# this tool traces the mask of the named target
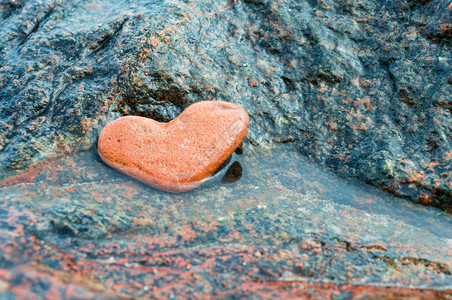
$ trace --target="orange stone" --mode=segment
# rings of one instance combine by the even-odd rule
[[[97,146],[98,152],[102,160],[111,167],[134,178],[158,189],[173,192],[183,192],[196,188],[219,168],[240,144],[247,132],[249,121],[246,111],[235,104],[219,101],[202,101],[194,104],[185,109],[178,117],[167,123],[161,123],[148,118],[136,116],[128,116],[119,118],[107,125],[100,134]]]

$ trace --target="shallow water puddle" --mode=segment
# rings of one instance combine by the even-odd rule
[[[239,161],[243,168],[242,179],[229,185],[221,183],[228,168],[223,169],[214,179],[194,191],[178,194],[160,192],[118,173],[98,162],[89,152],[44,163],[21,175],[4,180],[0,192],[2,203],[0,230],[4,245],[0,255],[12,266],[34,262],[47,266],[56,271],[68,271],[85,274],[108,289],[132,295],[168,296],[172,293],[207,293],[219,296],[231,296],[231,291],[242,291],[251,283],[274,282],[325,283],[447,289],[452,288],[452,217],[437,209],[422,207],[353,181],[343,180],[305,161],[291,148],[281,148],[233,156],[228,167]],[[12,242],[23,259],[16,259],[5,250]]]

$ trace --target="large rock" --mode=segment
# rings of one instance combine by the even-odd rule
[[[108,121],[127,114],[146,116],[161,121],[171,120],[192,102],[209,99],[231,101],[244,107],[251,116],[250,129],[245,146],[295,142],[302,154],[345,175],[360,177],[365,181],[417,202],[447,208],[452,206],[450,123],[451,67],[451,10],[446,1],[437,0],[425,1],[374,0],[352,1],[313,0],[297,1],[236,0],[226,1],[141,1],[137,3],[114,1],[19,1],[0,2],[0,160],[4,168],[17,169],[55,154],[88,149],[94,144],[101,129]]]
[[[0,183],[0,299],[53,299],[57,298],[96,299],[138,298],[163,299],[210,298],[221,299],[240,298],[279,299],[448,299],[452,293],[452,216],[435,208],[418,206],[368,186],[341,179],[300,158],[295,146],[280,146],[278,153],[257,153],[249,151],[233,156],[229,165],[240,161],[245,167],[243,177],[236,183],[224,185],[218,182],[227,167],[214,176],[213,181],[185,194],[159,192],[94,160],[93,152],[85,152],[44,162],[17,176]]]

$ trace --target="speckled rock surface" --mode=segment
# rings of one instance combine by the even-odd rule
[[[198,189],[182,194],[160,192],[115,171],[95,160],[91,152],[44,162],[19,175],[0,182],[0,298],[28,296],[34,299],[55,297],[96,299],[102,297],[109,299],[136,297],[167,299],[181,298],[226,299],[237,298],[276,299],[295,297],[303,299],[386,299],[393,298],[426,299],[446,299],[452,295],[452,217],[438,209],[420,206],[353,181],[342,180],[306,161],[300,160],[297,149],[282,146],[267,152],[258,153],[246,151],[241,155],[234,155],[229,165],[240,161],[244,171],[243,178],[232,184],[220,184],[228,167]]]
[[[300,154],[345,176],[354,176],[397,195],[427,205],[450,208],[452,202],[450,114],[452,89],[451,72],[451,7],[449,1],[383,0],[311,0],[259,1],[249,0],[155,1],[123,2],[114,0],[86,1],[19,0],[0,2],[0,158],[2,169],[18,169],[54,154],[85,150],[91,147],[105,124],[121,115],[141,115],[163,121],[171,120],[192,102],[209,99],[225,100],[241,105],[249,112],[252,121],[245,145],[260,147],[277,143],[293,143],[299,147]]]
[[[452,218],[439,209],[420,206],[350,180],[342,180],[308,162],[303,158],[346,176],[354,177],[412,201],[451,211],[451,52],[450,1],[436,0],[214,0],[96,1],[0,0],[0,298],[58,298],[115,299],[141,297],[164,299],[183,298],[236,298],[279,299],[291,296],[310,299],[437,299],[452,298]],[[123,115],[138,115],[169,122],[192,103],[208,99],[229,101],[245,108],[250,114],[250,128],[241,154],[234,157],[230,164],[213,179],[194,191],[178,195],[160,192],[120,174],[95,160],[92,153],[68,154],[91,149],[104,125]]]
[[[201,101],[190,106],[186,109],[176,118],[167,123],[156,122],[152,119],[136,116],[128,116],[117,119],[109,124],[102,130],[97,143],[98,154],[105,163],[115,169],[158,189],[173,192],[184,192],[198,187],[202,182],[215,173],[232,154],[242,141],[247,133],[249,118],[246,112],[239,106],[224,101]]]

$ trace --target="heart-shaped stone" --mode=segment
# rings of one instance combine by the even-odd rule
[[[119,118],[107,125],[100,134],[97,146],[98,152],[102,160],[108,165],[117,170],[158,189],[174,192],[181,192],[190,190],[197,187],[218,169],[240,144],[246,134],[249,122],[248,116],[245,110],[235,104],[219,101],[202,101],[194,104],[185,109],[178,117],[167,123],[161,123],[148,118],[136,116],[128,116]]]

